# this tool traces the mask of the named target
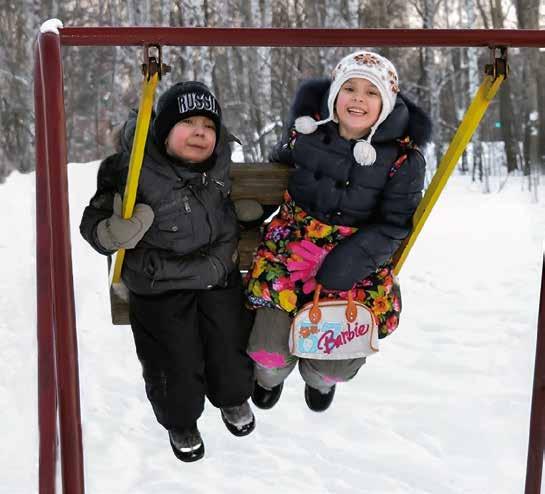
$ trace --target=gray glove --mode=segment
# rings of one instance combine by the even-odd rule
[[[132,217],[124,220],[121,215],[122,211],[122,200],[120,195],[116,194],[114,198],[113,213],[111,217],[103,220],[98,224],[96,233],[97,239],[103,248],[107,250],[130,249],[134,248],[150,227],[154,219],[154,213],[151,207],[148,205],[140,203],[135,205]]]
[[[234,202],[235,212],[238,220],[242,222],[250,222],[258,220],[262,216],[264,212],[263,208],[259,202],[255,200],[251,199],[240,199],[235,201]]]

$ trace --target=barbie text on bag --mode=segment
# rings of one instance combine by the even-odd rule
[[[289,344],[290,351],[293,355],[305,358],[338,360],[365,357],[378,352],[378,344],[377,325],[373,314],[366,306],[353,300],[352,289],[348,293],[348,300],[319,300],[321,286],[317,285],[313,301],[304,305],[295,316],[291,324]]]

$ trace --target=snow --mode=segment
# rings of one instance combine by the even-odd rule
[[[280,404],[270,411],[256,410],[257,426],[255,433],[242,439],[228,434],[216,409],[208,404],[199,424],[206,446],[206,459],[193,464],[181,464],[171,452],[166,432],[157,424],[145,396],[130,328],[110,325],[106,261],[85,243],[77,231],[81,214],[93,191],[98,163],[69,165],[70,200],[85,466],[86,491],[93,494],[142,493],[270,494],[274,493],[461,494],[512,494],[524,490],[545,216],[545,205],[532,203],[519,178],[511,177],[501,192],[483,195],[464,177],[452,177],[401,272],[403,311],[399,331],[382,342],[380,354],[372,357],[352,382],[339,385],[332,408],[323,414],[310,413],[304,402],[302,381],[296,371],[288,378]],[[0,493],[37,493],[38,459],[35,270],[35,175],[12,174],[0,189],[0,209],[2,213],[0,299],[0,405],[1,412]]]
[[[44,22],[40,27],[40,32],[43,33],[50,32],[54,33],[58,35],[59,33],[58,29],[63,28],[63,24],[62,21],[56,18],[52,18]]]

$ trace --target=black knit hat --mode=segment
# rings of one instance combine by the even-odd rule
[[[155,139],[158,145],[163,147],[166,139],[172,128],[180,121],[186,118],[197,115],[202,115],[208,117],[215,123],[216,131],[216,144],[219,140],[221,127],[221,109],[219,103],[205,84],[197,81],[188,81],[175,84],[162,94],[157,103],[156,111],[156,115],[152,125]]]

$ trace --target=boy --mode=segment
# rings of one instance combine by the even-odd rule
[[[121,198],[125,185],[136,119],[134,114],[125,124],[121,136],[121,151],[105,159],[99,169],[97,191],[83,214],[80,230],[84,238],[101,254],[110,255],[120,248],[126,249],[122,278],[129,291],[129,315],[138,357],[142,365],[146,393],[159,423],[167,429],[174,454],[183,462],[196,461],[204,456],[204,445],[196,422],[203,410],[205,394],[213,405],[221,409],[221,416],[229,431],[238,437],[251,433],[255,426],[255,419],[247,400],[253,389],[252,363],[245,353],[252,318],[244,309],[241,277],[238,268],[238,226],[228,187],[228,170],[230,162],[229,136],[221,124],[221,109],[216,99],[204,84],[192,81],[175,84],[160,97],[146,146],[135,209],[132,217],[126,220],[121,217]]]

